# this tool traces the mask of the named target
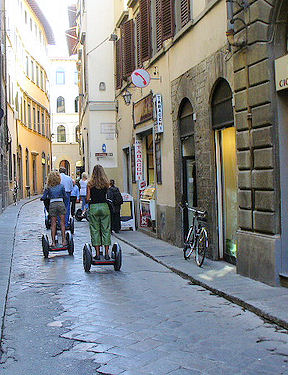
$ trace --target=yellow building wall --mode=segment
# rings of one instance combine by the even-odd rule
[[[22,149],[22,159],[23,181],[24,196],[28,197],[27,196],[27,191],[26,186],[30,186],[30,191],[31,195],[36,194],[42,193],[44,185],[43,170],[42,157],[42,153],[45,153],[45,175],[47,176],[49,169],[51,168],[51,142],[45,137],[24,126],[21,122],[18,122],[19,145]],[[27,179],[26,156],[26,149],[28,150],[29,160],[29,185],[27,185]],[[34,188],[33,179],[33,158],[36,162],[36,189]],[[50,158],[48,161],[48,155]]]

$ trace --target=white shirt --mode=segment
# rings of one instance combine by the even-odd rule
[[[73,182],[71,177],[63,173],[60,173],[61,177],[61,184],[63,184],[65,188],[66,193],[67,192],[71,192],[73,188]]]
[[[87,188],[88,180],[82,180],[82,178],[79,182],[80,186],[80,196],[86,196],[87,192]]]

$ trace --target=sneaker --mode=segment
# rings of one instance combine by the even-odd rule
[[[105,256],[105,260],[110,260],[110,258],[109,254],[106,254]]]

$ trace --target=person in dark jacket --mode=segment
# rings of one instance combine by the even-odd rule
[[[115,186],[115,180],[111,179],[110,182],[110,187],[108,191],[107,197],[112,201],[111,220],[111,228],[115,233],[119,233],[121,229],[121,223],[120,216],[121,206],[123,203],[123,199],[118,187]]]

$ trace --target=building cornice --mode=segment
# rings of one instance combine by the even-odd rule
[[[116,23],[116,27],[118,28],[127,20],[129,16],[129,12],[127,11],[123,11],[118,20]]]

